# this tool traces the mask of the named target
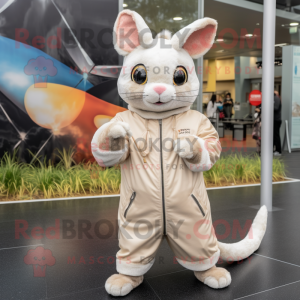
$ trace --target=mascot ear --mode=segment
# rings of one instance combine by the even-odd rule
[[[114,46],[117,52],[121,55],[125,56],[127,55],[140,45],[145,48],[149,48],[152,44],[153,40],[151,31],[141,16],[137,13],[133,11],[129,10],[123,10],[118,16],[114,26],[113,40]]]
[[[217,28],[217,23],[215,20],[208,18],[203,18],[205,19],[200,19],[185,27],[176,33],[172,38],[172,44],[174,48],[178,50],[182,48],[186,50],[190,55],[193,59],[197,59],[207,53],[213,45],[216,34]]]

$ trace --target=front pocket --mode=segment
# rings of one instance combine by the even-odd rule
[[[130,198],[130,201],[124,213],[124,217],[126,218],[128,212],[132,204],[135,199],[136,195],[136,192],[133,192]]]
[[[205,216],[205,212],[203,208],[198,200],[194,194],[191,194],[191,196],[199,208],[203,216],[204,218]]]

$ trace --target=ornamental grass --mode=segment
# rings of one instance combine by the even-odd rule
[[[103,195],[118,194],[120,191],[121,176],[119,167],[105,168],[101,167],[96,163],[84,163],[76,164],[73,158],[74,150],[64,150],[62,151],[56,151],[56,157],[55,161],[60,161],[54,164],[53,160],[42,160],[37,158],[30,164],[18,161],[17,153],[11,154],[6,153],[0,160],[0,201],[34,199]],[[260,183],[261,162],[259,156],[255,155],[251,156],[233,155],[223,157],[216,163],[212,169],[203,173],[206,187],[227,186],[245,184]],[[286,181],[285,166],[282,160],[277,158],[273,160],[273,181]]]

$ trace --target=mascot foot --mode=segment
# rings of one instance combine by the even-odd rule
[[[224,288],[230,285],[231,281],[231,276],[229,272],[225,269],[214,266],[210,269],[205,271],[196,271],[194,272],[197,279],[212,288],[217,289]]]
[[[105,284],[105,288],[107,292],[108,293],[114,296],[124,296],[128,294],[135,288],[140,285],[143,281],[143,276],[131,276],[119,274],[115,274],[108,278]]]

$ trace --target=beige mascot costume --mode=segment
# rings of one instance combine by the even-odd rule
[[[179,264],[194,272],[199,281],[215,289],[227,287],[231,282],[230,273],[226,270],[215,266],[219,258],[238,260],[247,257],[257,250],[266,231],[267,213],[265,206],[259,211],[246,238],[235,244],[224,244],[217,241],[212,224],[211,211],[202,173],[209,170],[220,157],[221,149],[218,134],[208,119],[202,113],[189,109],[199,93],[199,83],[193,60],[202,56],[211,48],[216,34],[217,24],[215,20],[207,18],[195,21],[172,36],[169,31],[163,31],[154,40],[148,27],[140,15],[130,10],[124,10],[119,15],[114,26],[114,43],[116,51],[125,57],[123,67],[118,80],[118,91],[123,100],[129,104],[129,110],[118,114],[108,123],[99,128],[92,141],[92,151],[98,163],[102,166],[121,165],[121,195],[118,215],[119,223],[119,250],[116,261],[118,274],[111,276],[107,281],[105,286],[108,293],[115,296],[123,296],[142,283],[144,274],[150,269],[155,260],[155,255],[163,238],[166,238]]]

